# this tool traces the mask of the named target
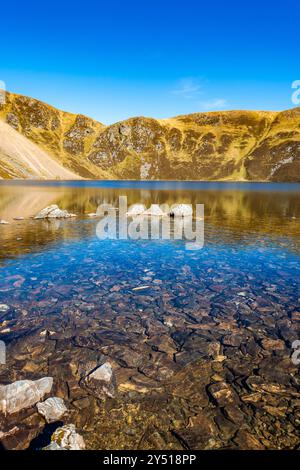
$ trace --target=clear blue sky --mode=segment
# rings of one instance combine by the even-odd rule
[[[65,110],[84,113],[108,124],[137,114],[162,118],[185,113],[224,109],[286,109],[294,106],[291,100],[291,82],[300,79],[300,2],[286,0],[282,2],[257,0],[247,3],[227,1],[163,0],[62,1],[52,0],[48,2],[19,0],[1,3],[0,45],[0,80],[4,81],[8,90],[35,97]]]

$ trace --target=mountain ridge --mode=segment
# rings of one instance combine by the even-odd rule
[[[0,120],[4,121],[37,146],[58,164],[67,170],[82,178],[95,179],[159,179],[237,181],[300,181],[300,107],[284,111],[247,111],[241,110],[219,111],[181,115],[165,119],[158,119],[140,116],[126,119],[107,126],[89,117],[60,110],[36,99],[6,92],[6,103],[0,105]],[[0,176],[9,178],[10,175],[5,176],[1,154],[1,135],[0,138]]]

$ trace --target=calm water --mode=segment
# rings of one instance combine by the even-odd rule
[[[9,311],[0,314],[0,336],[8,345],[9,367],[0,369],[0,380],[7,382],[21,378],[37,378],[49,374],[55,377],[56,393],[64,397],[72,411],[72,418],[91,448],[233,448],[294,448],[300,444],[295,417],[298,369],[291,362],[291,343],[299,337],[300,231],[300,185],[266,184],[144,182],[8,183],[0,183],[0,218],[10,221],[10,225],[0,227],[0,304],[9,305]],[[201,251],[187,251],[183,241],[141,240],[137,241],[99,240],[96,236],[97,219],[87,217],[103,202],[117,206],[119,195],[126,195],[129,203],[201,203],[205,205],[205,245]],[[116,397],[102,402],[80,382],[80,364],[92,361],[96,365],[109,360],[113,363],[116,377]],[[61,221],[39,221],[29,218],[51,203],[77,214],[77,218]],[[213,391],[219,387],[232,390],[232,398],[225,402]],[[275,385],[283,389],[273,393],[270,387]],[[12,221],[17,216],[25,217],[24,221]],[[233,408],[236,418],[227,416]],[[43,330],[48,330],[46,338],[40,335]],[[259,400],[250,396],[260,392]],[[87,400],[83,408],[77,401]],[[276,414],[272,407],[283,410]],[[259,384],[253,385],[253,376]]]

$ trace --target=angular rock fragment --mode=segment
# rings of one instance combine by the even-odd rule
[[[0,219],[0,225],[7,225],[10,223],[5,220],[4,219]]]
[[[115,380],[112,367],[111,368],[111,363],[107,362],[102,365],[98,367],[88,375],[85,379],[85,383],[90,390],[92,391],[95,396],[101,399],[107,397],[113,398],[115,395]]]
[[[36,381],[26,380],[17,381],[8,385],[0,385],[0,411],[5,414],[11,414],[30,407],[34,405],[42,399],[43,399],[46,394],[50,393],[53,383],[53,377],[45,377]]]
[[[219,383],[211,384],[208,388],[209,392],[214,399],[218,404],[220,406],[225,406],[235,401],[235,397],[234,393],[227,383],[223,382],[217,382]]]
[[[67,409],[64,403],[63,399],[62,399],[58,397],[52,397],[50,398],[49,398],[43,402],[37,403],[37,407],[39,414],[40,414],[44,417],[48,424],[59,420],[63,417],[62,416],[67,412]]]
[[[241,411],[238,406],[233,404],[230,404],[226,406],[225,405],[224,412],[225,417],[235,424],[239,424],[238,425],[242,424],[245,419],[245,416]]]
[[[76,432],[75,425],[73,424],[69,424],[59,428],[58,427],[51,437],[51,443],[46,447],[42,450],[85,450],[85,444],[84,440],[82,436]]]
[[[277,340],[273,339],[266,338],[261,341],[262,345],[265,350],[271,350],[269,351],[276,350],[284,350],[285,348],[285,344],[282,340],[278,339]]]

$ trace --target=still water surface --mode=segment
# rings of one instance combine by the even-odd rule
[[[10,225],[0,226],[0,304],[9,305],[9,311],[0,315],[0,336],[8,345],[9,367],[0,369],[0,382],[51,375],[55,381],[55,392],[66,400],[77,428],[84,436],[89,448],[295,448],[300,442],[295,415],[298,398],[298,369],[291,362],[291,343],[299,337],[300,304],[300,185],[290,184],[151,182],[65,182],[43,183],[1,182],[0,187],[0,218],[8,220]],[[99,240],[96,236],[97,219],[87,217],[102,203],[111,203],[117,207],[119,195],[127,195],[129,204],[197,203],[205,205],[205,244],[201,251],[186,251],[184,241],[162,240]],[[115,398],[104,400],[84,384],[84,372],[106,361],[113,365]],[[34,220],[30,217],[51,203],[78,215],[75,219],[55,221]],[[19,215],[26,218],[21,221],[12,220]]]

